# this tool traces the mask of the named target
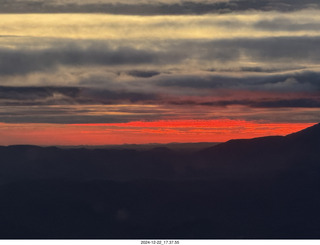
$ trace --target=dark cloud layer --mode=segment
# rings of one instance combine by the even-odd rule
[[[98,41],[94,42],[76,41],[71,41],[44,49],[27,49],[25,48],[11,49],[0,48],[0,75],[5,75],[26,74],[31,72],[48,70],[53,69],[60,65],[79,66],[104,65],[106,66],[127,65],[135,66],[140,65],[167,65],[169,64],[177,66],[188,60],[192,60],[200,68],[204,63],[209,61],[215,64],[223,64],[227,62],[239,62],[243,56],[250,58],[251,61],[263,63],[276,66],[280,68],[285,65],[290,65],[295,68],[305,63],[316,64],[320,61],[320,37],[271,37],[267,38],[249,38],[216,40],[212,41],[190,40],[161,41],[152,45],[159,46],[157,51],[149,47],[143,49],[123,45],[112,49],[108,43]],[[133,70],[128,72],[129,75],[139,77],[150,77],[158,75],[158,71]]]
[[[251,107],[272,108],[280,107],[320,108],[320,89],[302,93],[296,92],[289,98],[278,99],[280,95],[279,91],[264,93],[251,99],[236,99],[243,92],[250,90],[245,86],[249,86],[243,82],[240,89],[225,86],[211,91],[225,91],[229,90],[229,94],[232,93],[235,99],[225,99],[221,96],[211,95],[212,99],[208,99],[208,96],[204,98],[201,96],[194,96],[191,100],[188,93],[177,96],[168,93],[164,94],[160,92],[135,92],[128,90],[119,90],[97,89],[81,87],[16,87],[0,86],[0,105],[13,106],[23,106],[70,105],[105,105],[130,104],[154,104],[163,105],[167,104],[178,105],[224,106],[235,105],[242,105]],[[213,89],[208,87],[205,89]],[[261,92],[262,90],[257,90]]]
[[[204,106],[222,107],[236,105],[246,106],[254,108],[320,108],[320,96],[318,99],[312,98],[287,99],[261,99],[259,98],[255,100],[254,99],[236,100],[221,100],[202,102],[189,100],[185,101],[171,101],[168,103],[175,105],[186,105],[193,106],[197,105]]]
[[[136,103],[141,102],[148,103],[148,101],[157,101],[159,98],[157,94],[151,93],[134,92],[126,91],[122,91],[100,90],[86,89],[83,93],[83,97],[90,99],[92,103],[106,104],[125,103]]]
[[[277,92],[259,93],[255,96],[244,96],[241,91],[229,89],[229,94],[228,98],[213,95],[204,97],[200,96],[192,96],[188,94],[176,96],[172,94],[151,92],[140,93],[127,90],[116,90],[98,89],[83,87],[16,87],[0,86],[0,121],[8,123],[55,123],[59,124],[80,123],[117,123],[135,121],[144,121],[178,119],[187,115],[193,118],[211,119],[219,117],[221,113],[235,119],[240,118],[248,120],[259,120],[268,118],[271,114],[274,121],[285,120],[289,115],[294,114],[296,120],[308,120],[312,118],[318,118],[314,111],[307,112],[311,109],[320,111],[320,94],[315,92],[303,93],[294,93],[289,96],[283,96]],[[236,112],[231,108],[235,106],[243,106],[242,110]],[[276,110],[283,110],[284,114]],[[308,109],[303,111],[298,109]],[[216,115],[213,111],[218,111]],[[300,115],[305,115],[302,119]]]
[[[76,42],[74,45],[67,45],[60,47],[55,47],[39,50],[33,50],[21,49],[15,50],[0,48],[0,75],[25,74],[31,72],[53,69],[60,65],[84,66],[85,65],[111,65],[136,64],[157,63],[157,53],[150,51],[138,50],[134,48],[126,47],[120,47],[116,49],[112,49],[107,45],[93,45],[86,47],[78,46]]]
[[[128,75],[136,77],[147,78],[155,76],[160,74],[159,72],[155,71],[145,71],[137,70],[133,70],[126,73],[128,74]]]
[[[125,91],[121,90],[115,91],[104,89],[98,89],[75,87],[18,87],[0,86],[0,105],[14,106],[23,105],[21,106],[32,105],[91,105],[89,104],[96,105],[124,103],[132,103],[154,101],[158,101],[158,95],[151,93],[144,93]]]
[[[284,30],[289,31],[301,31],[306,30],[319,31],[320,27],[319,23],[308,21],[310,22],[302,23],[297,23],[296,21],[285,18],[274,18],[276,19],[268,20],[263,20],[259,21],[254,24],[254,28],[259,29],[273,31],[282,31]]]
[[[118,116],[110,115],[79,115],[78,110],[66,110],[68,111],[61,110],[57,113],[55,113],[49,108],[47,112],[43,110],[37,113],[31,112],[27,115],[22,111],[17,110],[13,109],[15,111],[11,113],[5,113],[5,115],[0,113],[1,118],[1,122],[8,123],[39,123],[62,124],[71,124],[94,123],[122,123],[129,122],[133,120],[138,120],[140,116],[128,116],[116,115]],[[143,115],[145,119],[150,120],[156,119],[159,117],[147,115]]]
[[[260,11],[279,11],[283,12],[294,11],[307,8],[319,8],[320,6],[319,2],[315,0],[307,0],[303,1],[297,0],[281,0],[277,1],[271,0],[233,0],[220,2],[194,1],[184,1],[180,3],[161,3],[156,1],[153,3],[139,3],[133,4],[132,2],[124,3],[91,3],[77,4],[77,2],[72,3],[60,4],[52,2],[40,1],[35,2],[26,0],[24,1],[10,1],[2,0],[0,2],[1,6],[0,11],[2,13],[104,13],[119,14],[142,15],[180,15],[197,14],[220,13],[227,13],[237,11],[257,10]]]
[[[253,61],[281,63],[282,66],[285,61],[295,64],[298,60],[300,64],[303,62],[318,62],[320,59],[320,48],[318,44],[320,40],[320,37],[313,37],[304,36],[300,37],[277,37],[255,38],[240,38],[217,40],[205,42],[187,41],[173,48],[173,50],[179,47],[189,51],[197,53],[198,57],[208,60],[217,60],[223,62],[238,60],[243,56],[251,58]]]
[[[9,99],[14,100],[20,101],[27,100],[33,100],[42,99],[50,97],[54,97],[55,94],[65,95],[63,96],[75,98],[79,96],[81,89],[74,87],[18,87],[0,86],[0,99],[3,100]]]
[[[302,72],[283,74],[251,76],[236,77],[230,76],[214,75],[205,77],[189,76],[179,76],[171,78],[169,77],[156,82],[158,86],[182,88],[201,89],[228,89],[262,91],[276,91],[280,92],[301,91],[320,92],[320,73],[316,72],[306,71],[307,72]]]

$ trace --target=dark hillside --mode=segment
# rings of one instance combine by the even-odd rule
[[[291,135],[259,138],[247,140],[233,140],[196,152],[176,152],[164,147],[159,147],[143,151],[120,149],[62,149],[54,147],[22,146],[0,147],[0,172],[1,176],[0,193],[1,198],[0,211],[0,238],[137,238],[141,239],[154,238],[196,238],[320,238],[318,226],[320,222],[320,124],[314,126]]]

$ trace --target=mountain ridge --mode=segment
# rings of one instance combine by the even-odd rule
[[[243,143],[251,143],[255,144],[257,143],[272,142],[276,141],[276,140],[285,142],[289,140],[296,140],[300,139],[313,140],[317,142],[320,142],[320,123],[317,123],[317,124],[299,131],[283,136],[267,136],[259,137],[248,139],[232,139],[226,142],[218,144],[218,145],[211,147],[208,148],[201,151],[202,152],[210,151],[210,149],[219,148],[223,146],[236,144]]]
[[[76,148],[43,147],[28,145],[21,145],[0,147],[0,171],[2,175],[1,182],[12,181],[31,178],[56,178],[81,180],[96,179],[129,180],[144,178],[171,180],[194,179],[210,179],[259,178],[263,176],[267,177],[282,172],[292,171],[301,168],[317,172],[320,168],[317,163],[320,159],[320,123],[299,132],[285,136],[272,136],[249,139],[242,139],[232,140],[198,151],[177,151],[164,147],[157,146],[152,149],[145,150],[125,149],[98,149]]]
[[[55,147],[43,147],[27,145],[0,147],[0,238],[22,238],[125,239],[232,239],[242,238],[269,239],[320,238],[318,226],[320,222],[320,176],[319,125],[315,126],[287,136],[274,136],[243,140],[232,140],[199,152],[176,152],[162,147],[144,151],[117,149],[63,149]]]

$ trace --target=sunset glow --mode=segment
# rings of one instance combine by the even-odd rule
[[[313,125],[306,123],[287,124],[281,123],[263,124],[243,121],[221,120],[198,120],[189,120],[187,121],[165,121],[143,122],[116,123],[110,124],[72,124],[68,125],[52,124],[0,124],[0,144],[4,145],[17,144],[58,145],[95,145],[130,144],[165,143],[180,142],[223,142],[232,139],[260,137],[270,135],[286,135]]]

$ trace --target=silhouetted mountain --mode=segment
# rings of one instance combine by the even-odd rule
[[[225,175],[232,175],[232,178],[241,177],[247,178],[256,176],[259,178],[263,175],[277,174],[282,171],[291,171],[300,168],[314,168],[320,159],[320,123],[296,133],[285,136],[277,136],[263,137],[251,139],[246,139],[232,140],[201,151],[197,153],[198,161],[204,166],[208,174],[208,168],[213,170],[217,169]]]
[[[286,137],[287,140],[291,142],[291,144],[296,144],[293,146],[297,148],[295,149],[298,150],[303,147],[303,150],[315,151],[319,151],[320,149],[320,124],[317,124],[313,126],[303,130],[296,133],[291,134],[287,136]]]
[[[0,147],[0,238],[137,238],[142,239],[177,238],[320,238],[320,231],[318,227],[320,220],[320,124],[287,136],[264,137],[246,140],[232,140],[197,152],[175,151],[162,147],[141,151],[129,149],[63,149],[55,147],[43,147],[22,145],[16,146]]]

